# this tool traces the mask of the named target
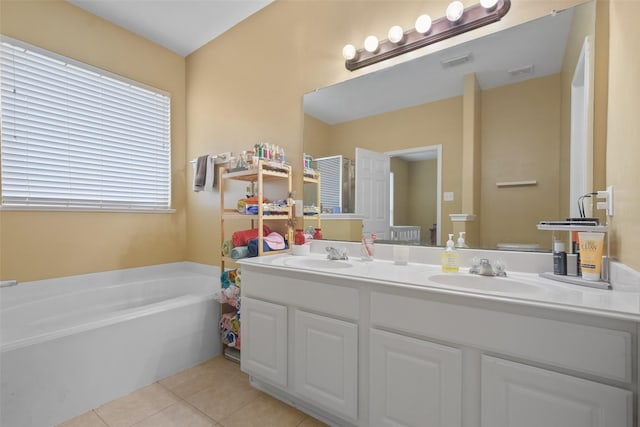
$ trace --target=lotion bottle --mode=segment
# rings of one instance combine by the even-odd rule
[[[454,234],[449,234],[449,239],[446,244],[446,247],[441,256],[441,267],[443,272],[450,273],[457,273],[459,270],[459,257],[458,253],[455,248],[455,245],[453,239]]]
[[[456,248],[467,248],[467,244],[466,246],[464,235],[465,237],[466,232],[459,232],[459,237],[456,243]]]

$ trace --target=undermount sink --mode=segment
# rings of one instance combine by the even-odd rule
[[[302,268],[323,269],[341,269],[350,268],[354,266],[350,263],[345,261],[339,260],[319,259],[315,258],[299,257],[292,257],[285,260],[284,262],[285,266]]]
[[[531,293],[540,292],[542,289],[534,285],[519,281],[506,278],[475,275],[449,274],[439,274],[430,277],[429,280],[436,283],[489,292],[516,293]]]

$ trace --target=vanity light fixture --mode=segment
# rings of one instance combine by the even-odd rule
[[[397,25],[391,27],[388,33],[388,40],[393,43],[398,44],[402,43],[404,40],[404,31],[402,27]]]
[[[460,21],[464,13],[464,4],[460,1],[456,0],[456,1],[451,2],[448,6],[446,10],[446,19],[453,23],[456,23]]]
[[[380,41],[374,36],[370,36],[365,39],[364,48],[358,50],[352,45],[346,45],[343,49],[343,56],[345,60],[345,67],[351,71],[371,65],[446,39],[500,20],[510,10],[511,0],[484,0],[465,9],[462,3],[457,0],[449,4],[444,17],[433,20],[429,15],[420,15],[415,22],[415,29],[410,29],[405,32],[398,25],[390,28],[387,39]]]

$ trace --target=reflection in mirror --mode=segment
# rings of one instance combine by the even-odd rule
[[[583,148],[572,150],[572,87],[584,45],[595,34],[595,0],[437,52],[306,94],[304,98],[304,152],[316,158],[340,155],[356,161],[356,177],[363,164],[358,164],[357,151],[374,152],[389,156],[389,171],[385,177],[390,199],[379,188],[356,180],[355,206],[364,230],[380,232],[386,240],[392,239],[394,227],[419,227],[422,245],[442,244],[449,233],[467,230],[467,242],[471,247],[550,250],[551,243],[548,234],[537,232],[536,225],[540,220],[570,217],[570,187],[590,188],[591,127],[593,65],[586,62],[583,93]],[[324,237],[341,240],[358,240],[362,231],[333,233],[332,228],[340,229],[340,214],[321,214]],[[305,204],[313,204],[316,190],[305,183]],[[577,155],[585,159],[578,174],[569,160]],[[432,157],[430,166],[421,164],[422,146]],[[379,218],[388,221],[381,232],[373,226]],[[440,147],[440,154],[434,154],[433,147]],[[385,204],[389,212],[381,212]]]

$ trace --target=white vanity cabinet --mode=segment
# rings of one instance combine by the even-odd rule
[[[243,292],[241,334],[242,338],[241,369],[252,376],[252,382],[275,386],[284,393],[287,399],[293,398],[340,418],[354,423],[358,418],[358,359],[358,329],[359,297],[356,289],[308,280],[256,273],[249,269],[242,269],[242,286]]]
[[[252,375],[252,384],[306,411],[331,425],[351,427],[632,427],[638,418],[638,322],[628,317],[566,309],[562,306],[540,305],[516,298],[488,297],[415,286],[406,286],[368,278],[272,267],[260,260],[243,264],[242,370]]]
[[[379,330],[370,329],[370,425],[394,427],[400,426],[415,427],[429,426],[456,427],[461,426],[462,403],[462,352],[458,349]]]

